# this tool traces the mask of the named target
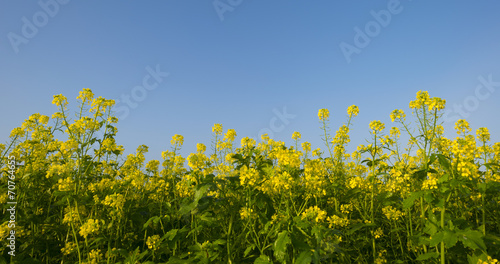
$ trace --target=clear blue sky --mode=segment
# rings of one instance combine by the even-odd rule
[[[401,108],[409,113],[408,104],[419,90],[428,90],[430,95],[445,98],[450,111],[446,125],[448,135],[454,138],[453,122],[465,114],[473,129],[486,125],[490,130],[493,142],[500,141],[500,125],[498,121],[500,92],[500,2],[494,0],[478,1],[270,1],[226,0],[214,1],[185,0],[169,1],[108,1],[43,0],[38,1],[0,1],[0,84],[2,95],[0,140],[5,143],[11,130],[31,114],[38,112],[49,116],[57,110],[51,103],[53,94],[62,94],[74,100],[82,88],[91,88],[96,95],[111,99],[129,96],[136,108],[120,103],[117,107],[129,109],[127,116],[122,110],[117,140],[129,153],[142,143],[151,147],[148,159],[160,157],[161,151],[170,148],[171,137],[177,133],[185,136],[184,156],[196,150],[196,143],[200,142],[210,146],[212,124],[219,123],[238,132],[237,142],[244,136],[256,137],[262,129],[274,130],[274,139],[290,143],[293,131],[301,131],[303,139],[323,148],[317,116],[318,108],[329,108],[332,120],[332,134],[346,121],[346,108],[354,103],[361,109],[351,132],[351,149],[369,137],[369,121],[377,119],[391,126],[389,115],[393,109]],[[283,113],[284,108],[291,117],[285,125],[274,112]],[[146,90],[142,85],[144,79],[149,86],[159,82],[156,89]],[[152,76],[147,67],[160,73]],[[347,53],[341,47],[351,47]]]

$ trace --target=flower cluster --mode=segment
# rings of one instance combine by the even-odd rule
[[[316,206],[315,206],[307,208],[302,214],[301,217],[302,220],[308,219],[306,220],[311,220],[317,223],[323,222],[325,220],[327,213]]]

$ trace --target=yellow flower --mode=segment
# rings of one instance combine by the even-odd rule
[[[16,127],[18,128],[14,128],[11,132],[10,136],[8,136],[12,138],[17,137],[22,137],[24,136],[26,132],[20,127]]]
[[[428,104],[428,108],[430,112],[431,111],[435,109],[439,111],[445,108],[446,100],[440,99],[442,98],[434,97],[433,97]]]
[[[66,97],[61,94],[57,95],[54,95],[53,98],[54,98],[52,102],[52,104],[54,104],[58,106],[62,106],[64,107],[68,104],[67,99]]]
[[[482,127],[476,130],[477,139],[478,139],[482,141],[486,142],[490,140],[490,134],[487,128],[486,127]]]
[[[498,259],[494,259],[490,256],[487,256],[487,260],[485,261],[484,261],[480,259],[478,260],[477,264],[496,264],[500,263],[500,261]]]
[[[84,103],[92,102],[93,100],[94,95],[91,90],[92,89],[87,88],[83,88],[82,91],[79,92],[79,96],[76,98],[79,99]]]
[[[94,234],[98,232],[100,228],[100,224],[98,220],[90,219],[88,219],[86,223],[83,224],[80,228],[79,234],[85,238],[92,234]]]
[[[160,162],[157,160],[150,160],[146,165],[146,169],[147,169],[153,172],[157,172],[158,171],[158,167]]]
[[[182,135],[175,134],[172,138],[171,143],[171,145],[175,145],[182,146],[183,144],[184,139]]]
[[[89,254],[90,263],[88,264],[98,264],[102,258],[103,255],[102,254],[100,249],[93,249]]]
[[[457,130],[457,134],[460,135],[460,134],[464,134],[471,131],[471,127],[470,129],[469,124],[465,119],[459,119],[455,124],[455,129]]]
[[[64,118],[64,117],[63,113],[59,112],[57,112],[52,115],[52,119],[60,119]]]
[[[235,130],[233,129],[228,129],[228,131],[227,131],[223,140],[231,141],[235,141],[234,140],[237,135]]]
[[[329,115],[329,110],[327,109],[320,109],[318,113],[318,118],[319,116],[320,121],[326,121],[328,119]]]
[[[240,169],[240,183],[241,185],[245,185],[254,186],[258,180],[259,178],[259,172],[254,168],[249,168],[246,166],[242,166]]]
[[[397,127],[392,127],[390,131],[390,136],[394,137],[399,138],[401,134],[400,129]]]
[[[292,139],[297,140],[301,138],[301,134],[298,132],[294,132],[292,136]]]
[[[383,236],[383,230],[380,228],[379,228],[374,232],[373,233],[373,234],[375,238],[376,239],[381,238],[379,237]]]
[[[244,149],[246,146],[247,148],[251,148],[251,147],[255,146],[256,142],[254,139],[247,137],[241,139],[241,145]]]
[[[213,132],[217,135],[222,135],[223,128],[221,124],[214,124],[213,129],[212,127],[212,132]]]
[[[61,191],[71,191],[73,189],[74,185],[73,179],[70,177],[69,177],[65,179],[59,179],[58,182],[58,190]]]
[[[158,235],[155,235],[148,237],[146,243],[149,249],[153,249],[151,250],[155,251],[159,248],[160,236]]]
[[[311,151],[311,143],[307,142],[303,142],[305,143],[302,143],[302,148],[304,152],[308,152]]]
[[[311,220],[311,219],[315,221],[316,223],[323,222],[326,217],[327,213],[316,206],[315,206],[307,208],[302,214],[301,217],[302,220],[306,219]]]
[[[349,105],[347,112],[349,116],[357,116],[359,112],[359,110],[358,106],[354,105],[350,106]]]
[[[382,122],[378,120],[373,120],[375,121],[371,121],[369,125],[370,127],[373,131],[373,133],[376,133],[378,130],[378,132],[382,131],[385,127],[385,126]]]
[[[247,219],[251,217],[253,212],[253,209],[245,207],[242,207],[240,210],[240,216],[242,220],[243,220]]]
[[[206,151],[206,147],[205,145],[201,143],[197,143],[197,152],[201,154],[205,152]]]
[[[404,121],[406,116],[403,110],[399,109],[397,109],[392,111],[390,117],[392,122],[396,121],[394,120],[399,120]]]
[[[318,148],[316,149],[312,152],[313,157],[314,156],[319,156],[317,157],[321,156],[322,153],[320,148]]]
[[[404,215],[404,213],[391,206],[387,206],[383,208],[382,207],[382,211],[385,216],[390,220],[394,220],[396,221]]]
[[[332,216],[327,218],[327,220],[329,223],[329,228],[331,228],[334,226],[345,227],[349,225],[349,219],[340,217],[336,215],[334,215]]]
[[[103,203],[104,205],[112,207],[117,209],[120,210],[122,209],[126,201],[125,197],[121,194],[114,193],[114,194],[106,196]]]
[[[424,105],[428,105],[431,103],[429,95],[427,91],[421,91],[421,90],[417,92],[416,100],[415,101],[411,101],[409,107],[413,109],[417,109],[423,107]]]
[[[72,242],[66,242],[65,245],[65,247],[61,249],[61,251],[63,254],[64,255],[69,255],[74,252],[75,252],[77,247],[76,243]]]
[[[343,214],[349,214],[353,209],[353,205],[351,204],[342,204],[341,207],[341,209],[340,209]]]

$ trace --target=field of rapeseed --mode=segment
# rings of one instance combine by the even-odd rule
[[[318,116],[326,147],[313,150],[310,143],[301,141],[300,132],[293,133],[294,144],[289,147],[264,135],[261,144],[247,137],[241,139],[241,147],[236,146],[236,131],[215,124],[212,128],[214,151],[208,153],[205,145],[197,143],[197,152],[183,158],[179,153],[183,143],[183,135],[173,135],[171,149],[162,152],[162,160],[144,161],[148,146],[139,146],[135,154],[123,156],[124,149],[115,140],[117,118],[112,115],[113,101],[95,97],[89,89],[84,89],[77,98],[80,104],[74,113],[69,110],[66,98],[57,94],[52,102],[60,109],[51,118],[36,113],[11,132],[9,143],[0,146],[1,170],[0,263],[296,263],[497,263],[500,256],[500,143],[492,143],[487,128],[471,129],[464,119],[456,123],[457,138],[444,138],[440,119],[445,105],[445,100],[430,97],[427,92],[418,92],[408,111],[394,110],[390,115],[394,127],[372,120],[370,144],[358,146],[356,151],[348,154],[349,129],[359,111],[357,106],[347,108],[348,120],[331,136],[329,130],[329,110],[320,108]],[[401,143],[401,133],[410,139]]]

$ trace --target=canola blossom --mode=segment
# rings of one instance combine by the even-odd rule
[[[397,109],[389,113],[392,127],[375,120],[364,126],[370,136],[367,143],[348,152],[352,125],[361,113],[356,105],[348,106],[346,121],[330,136],[330,111],[325,108],[318,110],[319,128],[325,146],[313,146],[298,130],[289,136],[293,141],[291,147],[264,134],[261,143],[250,137],[238,137],[237,132],[217,123],[211,128],[212,142],[196,143],[196,152],[185,157],[179,153],[184,145],[184,135],[174,134],[158,160],[146,160],[147,145],[138,146],[135,152],[125,156],[123,147],[116,140],[118,119],[112,114],[115,101],[96,96],[87,87],[79,93],[74,116],[66,97],[56,94],[52,102],[57,109],[53,115],[33,114],[10,133],[10,143],[0,145],[0,183],[6,191],[15,181],[16,193],[0,192],[0,200],[4,206],[0,219],[0,262],[6,263],[386,263],[498,263],[500,254],[500,142],[491,142],[490,130],[485,127],[472,127],[464,118],[455,123],[456,138],[446,138],[441,120],[447,101],[420,90],[407,109]],[[10,202],[15,200],[17,212],[15,226],[11,225]],[[8,161],[12,159],[22,166],[13,166]],[[15,249],[15,257],[10,254],[12,245]]]

